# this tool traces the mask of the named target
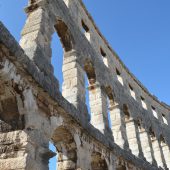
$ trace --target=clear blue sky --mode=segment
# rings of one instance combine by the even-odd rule
[[[92,0],[83,0],[94,19],[97,25],[115,51],[117,52],[120,57],[127,66],[150,91],[151,93],[155,95],[161,100],[169,104],[170,104],[170,0]],[[20,32],[24,24],[26,16],[23,11],[23,7],[27,5],[27,0],[0,0],[0,20],[3,21],[6,26],[18,41],[20,38]],[[58,39],[54,36],[53,47],[53,63],[55,67],[55,73],[61,83],[62,79],[61,65],[62,61],[61,57],[62,54]],[[54,170],[54,167],[50,170]]]

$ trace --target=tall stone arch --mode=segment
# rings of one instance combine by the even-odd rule
[[[58,158],[57,169],[60,170],[71,170],[76,169],[77,157],[76,144],[74,140],[74,138],[71,133],[67,128],[63,126],[59,126],[54,132],[52,137],[52,141],[54,145],[55,146],[58,153]]]
[[[68,26],[64,23],[65,22],[61,20],[63,19],[57,19],[56,24],[54,25],[56,32],[57,30],[58,35],[60,38],[63,48],[65,52],[68,52],[72,50],[74,45],[72,44],[74,44],[74,40],[73,37],[70,32]]]
[[[44,1],[30,1],[30,2],[29,6],[25,10],[27,14],[27,20],[22,32],[22,37],[20,41],[20,44],[30,59],[34,61],[34,62],[42,72],[46,75],[52,75],[53,73],[53,67],[51,64],[52,51],[51,47],[52,35],[54,34],[55,30],[60,38],[64,51],[67,52],[73,49],[74,39],[73,41],[73,36],[72,36],[67,24],[63,21],[64,17],[61,10],[58,7],[58,2],[53,3],[53,2],[48,3],[46,0],[42,0]]]
[[[10,131],[20,130],[24,129],[25,125],[25,116],[22,110],[24,106],[22,99],[23,98],[22,91],[13,81],[12,83],[12,87],[13,85],[14,89],[8,87],[8,86],[9,85],[5,86],[6,83],[0,82],[0,121],[0,129],[1,133],[4,133]]]
[[[108,170],[107,162],[106,161],[102,156],[101,154],[97,152],[93,152],[92,155],[91,170]]]

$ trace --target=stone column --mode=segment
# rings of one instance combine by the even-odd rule
[[[155,162],[153,153],[152,152],[151,147],[149,141],[149,137],[147,132],[144,128],[140,128],[142,129],[139,129],[139,135],[141,143],[143,154],[147,161],[151,163],[151,165],[154,161]]]
[[[88,114],[85,97],[86,90],[85,89],[85,73],[81,66],[78,62],[78,58],[80,57],[79,53],[74,50],[73,50],[69,52],[65,52],[64,56],[63,67],[63,80],[62,93],[64,97],[78,109],[81,114],[83,114],[88,120]]]
[[[140,131],[137,121],[133,122],[135,123],[135,127],[137,140],[139,151],[139,155],[138,156],[143,159],[145,160],[144,154],[142,149],[142,145],[140,137]]]
[[[123,117],[124,117],[119,105],[118,104],[114,104],[116,105],[110,107],[110,114],[112,125],[112,127],[111,127],[115,143],[119,145],[122,148],[129,150],[129,146],[126,133],[126,128],[125,123],[123,119]]]
[[[34,61],[34,62],[38,67],[41,71],[47,74],[53,73],[53,68],[51,64],[51,53],[52,55],[51,46],[51,37],[54,31],[54,26],[52,23],[52,19],[49,15],[49,13],[46,8],[45,10],[45,6],[44,2],[40,1],[38,2],[34,2],[27,7],[26,11],[28,15],[27,20],[22,32],[22,37],[20,41],[20,44],[29,58]],[[33,9],[37,4],[38,8]]]
[[[129,146],[129,147],[134,155],[137,156],[141,155],[140,154],[138,143],[137,137],[137,133],[135,125],[135,121],[131,118],[129,120],[125,120],[126,124],[126,130]]]
[[[162,149],[162,145],[166,144],[165,143],[161,141],[158,140],[160,151],[163,164],[164,169],[167,169],[167,166],[165,156]]]
[[[165,143],[161,143],[161,146],[163,154],[166,164],[167,168],[169,168],[170,170],[170,150],[167,144]]]
[[[163,161],[160,149],[159,143],[157,139],[155,138],[157,137],[152,137],[151,141],[152,139],[152,144],[154,156],[158,166],[159,168],[159,166],[163,168],[164,167],[163,162]]]
[[[88,142],[84,141],[83,137],[84,139],[83,135],[81,139],[80,139],[78,135],[74,135],[76,136],[75,141],[76,139],[77,149],[77,167],[76,165],[77,169],[75,170],[90,170],[91,166],[91,160],[92,148]]]
[[[76,160],[77,158],[76,149],[74,149],[70,148],[75,145],[74,143],[70,143],[71,147],[69,148],[66,148],[69,146],[63,146],[62,144],[61,150],[58,151],[57,169],[58,170],[64,170],[75,169],[76,167]]]
[[[91,117],[91,121],[92,125],[98,129],[103,133],[107,134],[109,130],[108,112],[107,99],[107,97],[104,91],[97,82],[96,84],[89,86],[89,97],[90,101]]]

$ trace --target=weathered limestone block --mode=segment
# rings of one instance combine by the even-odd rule
[[[15,158],[7,159],[0,160],[0,169],[5,170],[25,170],[26,166],[26,162],[27,162],[26,156],[24,157],[19,157]]]
[[[77,168],[80,168],[82,170],[90,169],[91,167],[91,156],[92,152],[91,154],[93,147],[93,145],[89,143],[85,140],[82,139],[84,138],[80,138],[78,134],[75,134],[74,137],[77,147],[77,156],[78,154],[77,163]]]
[[[141,129],[143,130],[140,130],[139,134],[141,143],[142,149],[144,156],[148,162],[152,163],[150,164],[154,163],[153,153],[151,149],[151,146],[149,142],[149,138],[148,134],[145,129]]]
[[[163,161],[160,149],[159,143],[157,139],[152,139],[152,145],[155,159],[157,163],[157,165],[163,168],[164,168]]]
[[[169,168],[170,170],[170,150],[166,143],[164,143],[160,146],[162,147],[163,154],[166,164],[167,168]]]
[[[75,169],[75,163],[70,160],[63,160],[63,162],[60,162],[59,160],[58,165],[58,169],[60,170],[64,170]]]
[[[88,119],[88,114],[87,107],[85,103],[85,73],[81,66],[78,62],[80,56],[79,55],[76,51],[73,50],[70,52],[65,53],[64,57],[63,70],[63,79],[64,79],[62,88],[62,92],[63,96],[79,110],[81,114],[83,114],[86,119]]]
[[[26,165],[26,159],[27,155],[26,151],[27,135],[22,131],[12,131],[14,132],[2,133],[0,135],[0,169],[6,170],[15,169],[15,170],[20,169],[25,169]]]
[[[138,146],[139,144],[137,138],[137,129],[135,127],[135,123],[133,119],[129,119],[131,120],[127,120],[126,123],[126,129],[127,135],[129,146],[129,147],[134,155],[139,156],[140,152],[139,150],[139,146]]]
[[[141,84],[129,71],[120,60],[116,54],[109,46],[97,28],[84,6],[81,0],[29,0],[29,6],[25,9],[28,15],[26,23],[22,33],[22,38],[20,42],[21,48],[0,21],[0,169],[5,170],[48,170],[49,159],[57,154],[49,150],[49,140],[53,143],[56,148],[58,157],[58,170],[65,170],[156,170],[161,169],[156,166],[154,161],[156,160],[158,165],[165,169],[170,168],[169,151],[169,128],[168,124],[170,107],[160,102],[145,89]],[[55,30],[61,41],[64,52],[63,75],[64,79],[62,96],[58,90],[57,81],[53,74],[53,68],[51,64],[51,37]],[[156,138],[151,141],[148,137],[146,131],[138,131],[135,122],[138,119],[142,119],[145,123],[147,127],[153,124],[154,130],[158,134],[165,133],[167,140],[167,146],[161,145]],[[85,94],[85,72],[89,81],[89,96],[92,119],[90,123],[88,117]],[[160,112],[164,114],[163,124],[154,118],[149,109],[153,104]],[[132,111],[130,115],[132,119],[126,120],[124,110],[120,106],[125,105],[130,107]],[[108,99],[113,102],[110,106],[111,124],[112,126],[110,131],[108,116]],[[131,82],[134,89],[126,83]],[[142,104],[148,105],[144,110]],[[115,105],[114,98],[119,101]],[[139,98],[142,102],[136,102]],[[142,157],[142,149],[145,158]]]
[[[89,96],[91,112],[91,124],[98,129],[103,133],[108,134],[110,129],[109,126],[108,113],[107,96],[105,92],[100,86],[100,85],[96,83],[97,84],[89,86]]]
[[[22,32],[22,37],[20,41],[20,45],[21,45],[25,52],[31,60],[35,60],[34,61],[41,71],[42,71],[46,74],[50,74],[53,73],[53,68],[51,64],[51,54],[52,56],[51,47],[51,37],[54,31],[54,27],[52,24],[51,20],[49,20],[49,15],[47,11],[43,9],[43,6],[28,14],[28,17],[24,28]]]
[[[123,115],[119,105],[115,105],[110,108],[110,114],[112,125],[112,127],[111,127],[115,143],[119,145],[120,147],[125,149],[129,149],[128,138],[127,140],[126,129],[125,122],[123,120]]]

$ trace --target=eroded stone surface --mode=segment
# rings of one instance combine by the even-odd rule
[[[50,140],[55,146],[58,154],[58,170],[153,170],[170,168],[170,142],[169,125],[170,119],[169,115],[170,109],[168,105],[161,103],[144,88],[141,84],[128,70],[109,46],[98,30],[83,4],[80,0],[34,0],[30,0],[26,11],[28,15],[26,23],[22,33],[22,38],[19,45],[1,22],[0,25],[0,169],[5,170],[48,170],[49,159],[57,154],[49,150],[49,144]],[[53,68],[51,64],[51,37],[55,31],[60,37],[64,52],[63,73],[64,80],[62,88],[62,95],[59,91],[58,82],[53,74]],[[86,95],[86,90],[89,90],[89,104],[91,111],[91,119],[87,110]],[[89,87],[85,87],[85,74],[87,75]],[[158,113],[158,120],[153,115],[153,109],[155,114]],[[110,113],[111,124],[109,126],[109,113]],[[162,112],[164,116],[162,120]]]

